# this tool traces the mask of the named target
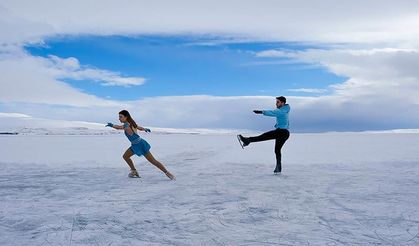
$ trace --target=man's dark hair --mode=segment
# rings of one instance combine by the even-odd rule
[[[280,102],[286,103],[286,98],[283,96],[278,96],[280,97],[276,97],[276,99],[282,101]]]

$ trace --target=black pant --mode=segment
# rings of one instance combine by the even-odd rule
[[[289,131],[286,129],[277,129],[264,133],[261,135],[254,137],[249,137],[250,142],[257,142],[276,139],[275,140],[275,151],[277,163],[277,167],[276,168],[281,172],[282,167],[281,162],[281,151],[282,147],[290,135]]]

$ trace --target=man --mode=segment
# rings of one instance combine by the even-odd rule
[[[282,96],[276,98],[276,105],[277,109],[271,110],[254,110],[253,112],[257,114],[262,114],[266,116],[276,117],[276,123],[275,127],[276,129],[255,137],[243,137],[242,135],[238,135],[239,141],[243,148],[253,142],[257,142],[276,139],[275,141],[276,167],[274,171],[275,174],[280,174],[282,170],[281,159],[281,149],[285,142],[289,138],[290,134],[288,130],[289,126],[289,120],[288,115],[290,110],[290,106],[286,102],[286,98]]]

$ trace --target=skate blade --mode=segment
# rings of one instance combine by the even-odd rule
[[[128,178],[135,178],[133,179],[137,178],[141,178],[141,176],[128,176]]]
[[[244,147],[240,139],[239,135],[237,135],[237,138],[239,143],[242,148],[243,150],[244,148]]]

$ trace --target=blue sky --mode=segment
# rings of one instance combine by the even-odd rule
[[[303,88],[324,88],[331,84],[342,83],[346,79],[329,72],[325,68],[308,64],[292,62],[285,58],[270,58],[256,57],[255,53],[265,50],[274,49],[300,51],[318,47],[295,43],[265,42],[252,42],[222,43],[217,40],[203,37],[171,36],[148,36],[131,37],[117,36],[85,36],[53,38],[45,40],[42,45],[25,46],[27,50],[33,55],[46,57],[51,54],[63,58],[74,57],[78,59],[80,64],[113,71],[118,71],[125,76],[136,76],[146,78],[146,84],[128,87],[110,86],[103,86],[92,81],[68,79],[63,80],[72,86],[90,94],[105,98],[119,100],[131,100],[157,96],[209,95],[222,96],[286,95],[303,96],[308,93],[287,91],[288,89]]]
[[[227,0],[222,2],[181,0],[177,1],[146,1],[138,0],[95,2],[76,0],[69,2],[41,0],[36,2],[4,1],[0,4],[0,110],[3,115],[25,115],[39,118],[99,122],[112,121],[120,109],[130,109],[139,121],[149,126],[174,127],[251,129],[261,131],[272,129],[274,119],[253,115],[252,109],[270,109],[274,107],[274,96],[285,95],[291,106],[291,129],[296,132],[353,131],[419,128],[419,75],[417,67],[419,60],[419,2],[371,1],[341,1],[338,5],[326,0],[311,2],[295,0],[291,1],[241,1]]]

